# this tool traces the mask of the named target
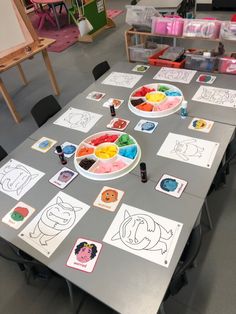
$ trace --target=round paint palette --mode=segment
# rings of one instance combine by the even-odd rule
[[[139,146],[135,139],[130,135],[126,133],[117,131],[103,131],[95,134],[87,138],[78,145],[75,155],[74,160],[75,167],[80,174],[92,180],[109,180],[118,178],[127,174],[137,165],[141,157],[141,151]]]
[[[175,112],[180,109],[183,98],[183,94],[181,90],[175,86],[170,84],[162,83],[155,83],[153,84],[148,84],[140,87],[132,92],[131,96],[130,94],[128,105],[130,110],[135,114],[139,116],[151,118],[157,118],[167,116]]]

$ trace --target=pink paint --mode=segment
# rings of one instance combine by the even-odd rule
[[[169,99],[163,103],[159,105],[158,106],[157,110],[153,110],[156,111],[162,111],[167,110],[173,108],[174,108],[179,104],[180,100],[180,99],[176,97],[172,97],[174,98]]]
[[[115,160],[117,161],[114,161],[103,163],[102,162],[98,163],[96,167],[93,170],[94,173],[111,173],[122,169],[126,167],[127,167],[127,165],[123,160],[119,159]]]

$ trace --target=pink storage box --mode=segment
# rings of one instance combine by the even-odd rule
[[[152,20],[152,33],[162,35],[178,36],[182,36],[184,23],[183,19],[179,17],[168,18],[166,17],[154,17]]]
[[[228,22],[223,22],[221,27],[221,31],[220,33],[221,37],[225,39],[236,40],[236,22],[230,22],[226,21]]]
[[[221,22],[213,19],[196,20],[198,19],[193,20],[185,19],[184,23],[183,36],[186,37],[195,37],[208,38],[215,39],[219,38],[220,30],[221,26]]]
[[[219,64],[218,69],[220,73],[235,74],[236,74],[236,59],[231,57],[224,57],[219,59]]]

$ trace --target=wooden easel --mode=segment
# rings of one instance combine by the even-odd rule
[[[12,4],[17,15],[18,20],[23,29],[27,31],[30,35],[32,40],[29,45],[26,39],[20,46],[12,47],[0,53],[5,54],[4,56],[0,58],[0,74],[5,71],[15,66],[17,66],[22,81],[25,86],[27,81],[20,63],[27,59],[32,59],[35,54],[41,52],[45,63],[52,86],[54,91],[56,95],[60,95],[60,91],[52,67],[46,48],[56,41],[52,39],[42,38],[38,38],[38,37],[28,17],[25,13],[24,7],[22,5],[18,0],[9,0]],[[0,90],[13,117],[16,123],[20,123],[21,119],[20,115],[18,114],[14,104],[0,76]]]

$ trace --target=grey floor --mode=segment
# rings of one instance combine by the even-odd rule
[[[205,226],[202,245],[198,259],[198,267],[189,272],[189,285],[184,287],[178,295],[169,299],[165,305],[166,314],[236,314],[236,276],[235,272],[236,258],[236,212],[235,203],[236,181],[236,163],[231,166],[231,172],[226,185],[210,196],[209,202],[214,224],[214,230],[209,231]],[[91,70],[95,64],[106,59],[112,65],[119,61],[126,60],[124,41],[124,30],[128,27],[124,22],[125,14],[115,17],[116,29],[109,30],[100,35],[93,44],[77,43],[62,53],[50,53],[51,60],[62,92],[58,99],[61,105],[64,105],[93,82]],[[50,281],[36,280],[26,286],[23,275],[15,265],[0,259],[0,314],[21,314],[25,313],[40,314],[61,314],[70,313],[69,300],[66,286],[64,281],[54,277]],[[1,75],[23,119],[19,125],[15,124],[9,113],[3,100],[0,95],[0,144],[4,146],[8,152],[12,150],[32,133],[37,128],[30,115],[30,109],[39,99],[51,93],[51,88],[40,56],[36,56],[33,60],[24,62],[23,67],[30,84],[24,88],[21,84],[17,71],[13,69]],[[80,314],[108,314],[112,313],[111,309],[89,296],[82,309]],[[107,7],[114,9],[123,9],[128,2],[127,0],[107,0]],[[202,12],[197,16],[216,16],[221,19],[228,19],[231,13],[221,12]],[[185,42],[185,47],[192,47],[204,48],[207,43],[191,42]],[[77,303],[81,298],[81,291],[77,288],[75,292]],[[231,51],[236,48],[230,46]]]

